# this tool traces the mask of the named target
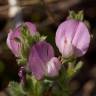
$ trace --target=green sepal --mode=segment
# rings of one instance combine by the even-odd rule
[[[81,10],[77,13],[73,11],[69,11],[69,17],[68,15],[67,19],[73,19],[81,21],[83,21],[84,17],[84,12]]]
[[[78,12],[76,16],[76,19],[82,21],[83,21],[84,17],[84,12],[82,10]]]
[[[68,15],[67,19],[71,19],[75,18],[76,13],[73,11],[69,11],[69,17]]]
[[[18,65],[25,65],[27,61],[27,59],[22,57],[23,58],[19,58],[16,60]]]

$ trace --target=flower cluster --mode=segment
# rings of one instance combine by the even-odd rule
[[[62,64],[62,58],[63,60],[63,61],[70,60],[70,58],[73,60],[72,58],[76,58],[82,56],[87,52],[90,42],[90,36],[89,31],[87,27],[84,23],[85,22],[73,19],[68,19],[60,24],[57,29],[55,39],[56,45],[59,50],[59,51],[61,54],[60,58],[55,57],[55,53],[53,48],[52,45],[47,42],[46,41],[43,37],[43,40],[41,35],[40,37],[39,31],[38,33],[37,30],[36,25],[30,22],[26,22],[15,28],[12,31],[12,28],[8,34],[7,40],[7,44],[9,48],[16,57],[22,61],[22,60],[26,59],[26,61],[21,64],[21,69],[23,68],[23,70],[24,71],[20,70],[19,75],[21,79],[24,78],[26,79],[27,78],[23,76],[27,74],[27,72],[23,72],[27,70],[26,69],[27,67],[28,71],[29,72],[33,73],[29,76],[31,77],[38,81],[42,81],[47,80],[44,78],[58,77],[62,75],[60,73],[64,64]],[[68,61],[69,63],[67,64],[69,64],[67,72],[73,72],[77,67],[78,66],[70,67],[71,66],[73,62],[72,60],[70,66],[70,61]],[[65,71],[66,69],[62,70]],[[33,91],[32,95],[34,93]],[[70,70],[68,69],[71,69],[71,71]],[[68,75],[67,73],[65,74]],[[37,93],[34,95],[35,96]],[[48,80],[50,80],[49,78]],[[37,96],[39,96],[38,94]],[[26,64],[23,64],[24,63]],[[66,79],[66,76],[65,77]],[[63,84],[62,85],[63,87]]]
[[[45,41],[40,41],[36,42],[33,46],[31,45],[30,44],[29,48],[30,46],[29,51],[30,49],[29,54],[27,62],[28,61],[27,63],[30,69],[30,70],[35,77],[39,80],[43,78],[45,76],[54,76],[58,75],[58,73],[60,69],[61,64],[60,63],[58,59],[59,58],[56,58],[54,54],[54,50],[52,46],[48,43]],[[21,57],[19,56],[23,54],[21,54],[22,46],[23,46],[22,43],[23,40],[22,39],[21,26],[18,26],[17,28],[10,31],[8,35],[7,42],[7,44],[10,49],[16,57]],[[35,25],[30,22],[27,22],[23,24],[28,28],[28,30],[29,34],[33,36],[37,34],[37,30]],[[25,42],[24,43],[25,45]]]

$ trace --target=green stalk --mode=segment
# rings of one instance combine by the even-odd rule
[[[42,90],[42,86],[41,81],[36,80],[33,76],[32,81],[33,79],[33,92],[34,96],[41,96]]]

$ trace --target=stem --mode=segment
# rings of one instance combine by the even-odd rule
[[[67,84],[63,84],[66,86],[62,86],[62,84],[58,83],[59,85],[60,88],[61,86],[61,90],[62,96],[69,96],[70,91],[69,93],[70,88],[69,90],[69,85],[66,81],[65,83]]]
[[[35,93],[36,95],[34,96],[40,96],[40,82],[38,80],[35,86]]]
[[[33,81],[34,86],[33,84],[33,90],[34,96],[41,96],[41,95],[42,89],[41,91],[42,86],[40,85],[42,85],[40,81],[39,81],[34,78],[32,79]]]
[[[59,94],[56,96],[70,96],[70,86],[69,88],[70,81],[69,77],[67,75],[67,70],[65,70],[64,66],[62,66],[61,73],[60,72],[60,77],[57,77],[60,79],[56,80],[58,88],[60,89],[56,91],[58,92],[56,93],[55,94]],[[56,95],[54,95],[54,96],[55,96]]]

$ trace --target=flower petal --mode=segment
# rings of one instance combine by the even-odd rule
[[[20,39],[20,34],[18,30],[15,31],[15,32],[11,30],[8,34],[7,40],[7,44],[10,49],[17,58],[20,54],[21,49],[21,45],[19,41],[18,43],[16,40],[16,38]]]
[[[53,57],[47,64],[47,73],[46,71],[47,76],[51,77],[56,76],[58,76],[59,72],[60,68],[61,70],[61,65],[58,59],[59,58]]]
[[[63,57],[67,57],[67,58],[71,56],[76,56],[78,57],[84,55],[87,51],[89,46],[90,40],[90,35],[88,29],[84,23],[80,21],[75,20],[73,19],[74,20],[70,19],[72,20],[67,20],[59,25],[58,29],[57,30],[55,39],[56,45],[61,53],[62,53]],[[86,41],[85,39],[86,37]]]
[[[32,36],[36,34],[37,32],[36,25],[33,23],[29,22],[25,22],[26,27],[27,26],[30,33],[31,36],[32,34]]]
[[[80,22],[78,26],[78,30],[77,28],[76,33],[73,39],[72,44],[77,50],[78,51],[75,50],[76,57],[77,56],[81,56],[85,54],[88,49],[90,41],[90,36],[89,31],[87,27],[84,23]]]
[[[60,45],[61,38],[64,38],[68,41],[66,42],[71,42],[73,38],[75,33],[76,33],[76,30],[78,26],[79,22],[75,20],[66,20],[65,22],[61,23],[57,29],[56,34],[56,39],[55,37],[57,47],[61,46]]]
[[[40,42],[39,42],[32,46],[31,50],[30,51],[28,63],[30,69],[34,76],[38,79],[39,79],[43,78],[45,74],[46,66],[47,62],[54,56],[54,51],[51,45],[48,43],[44,41]]]

